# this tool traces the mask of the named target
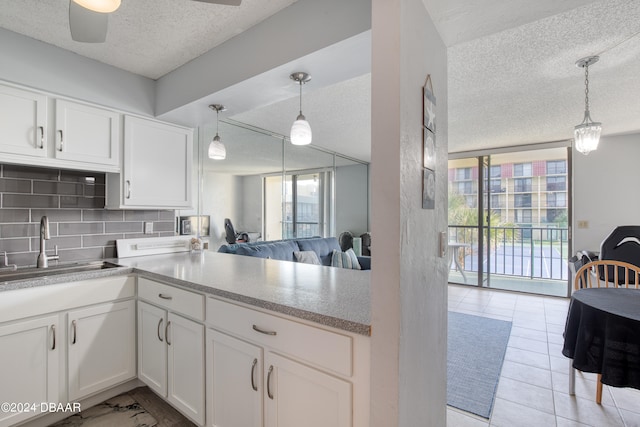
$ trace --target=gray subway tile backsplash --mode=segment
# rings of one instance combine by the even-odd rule
[[[0,252],[7,251],[9,263],[21,266],[35,265],[39,248],[39,224],[42,216],[47,216],[50,224],[51,239],[46,243],[47,253],[52,254],[57,244],[61,262],[110,258],[116,256],[115,240],[125,238],[143,238],[175,235],[175,212],[171,210],[105,210],[105,174],[101,173],[63,170],[15,165],[0,165]],[[153,222],[154,234],[143,234],[144,222]]]

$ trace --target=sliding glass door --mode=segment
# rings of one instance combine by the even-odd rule
[[[569,149],[562,147],[554,148],[496,153],[449,160],[449,218],[450,282],[480,286],[562,296],[567,294],[569,277],[567,260],[570,253],[569,229],[570,196]]]

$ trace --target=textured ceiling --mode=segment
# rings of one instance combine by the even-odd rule
[[[239,7],[218,5],[189,0],[123,0],[120,8],[110,15],[106,42],[98,44],[79,43],[71,40],[68,21],[68,0],[0,0],[0,27],[10,30],[137,74],[156,79],[253,26],[291,4],[297,0],[243,0]]]

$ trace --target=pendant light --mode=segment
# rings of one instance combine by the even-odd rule
[[[309,74],[302,72],[297,72],[290,75],[291,79],[299,83],[300,89],[300,112],[293,124],[291,128],[290,137],[292,145],[307,145],[311,143],[312,139],[312,132],[309,124],[302,112],[302,85],[308,82],[311,78]]]
[[[115,11],[119,8],[121,4],[121,0],[72,0],[77,4],[85,8],[95,12],[104,13],[110,13]]]
[[[595,63],[599,60],[599,56],[590,56],[581,59],[576,62],[576,66],[585,69],[585,109],[584,118],[581,124],[574,127],[574,138],[576,150],[587,156],[591,151],[597,150],[601,132],[601,123],[593,121],[590,116],[589,105],[589,66]]]
[[[208,107],[216,112],[216,134],[210,144],[208,150],[208,158],[215,160],[224,160],[226,157],[226,149],[220,138],[218,134],[219,120],[219,111],[225,111],[226,109],[223,105],[217,104],[213,104]]]

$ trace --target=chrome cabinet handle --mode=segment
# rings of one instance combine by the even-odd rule
[[[274,396],[271,391],[271,386],[270,381],[271,383],[271,378],[273,370],[273,366],[271,365],[269,368],[268,372],[267,381],[267,394],[269,398],[269,399],[273,400],[274,398]]]
[[[76,344],[77,340],[77,325],[76,320],[73,320],[72,322],[73,336],[72,340],[72,344]]]
[[[172,300],[172,296],[168,295],[167,295],[160,293],[158,296],[162,299],[168,300]]]
[[[60,140],[59,151],[62,152],[63,150],[64,143],[63,136],[63,130],[58,130],[58,131],[60,135]]]
[[[171,342],[169,340],[169,328],[172,322],[168,321],[166,326],[165,329],[165,338],[168,345],[171,345]]]
[[[159,323],[158,321],[157,331],[157,335],[160,342],[163,342],[163,338],[160,336],[161,326],[163,322],[163,318],[160,318]]]
[[[56,346],[56,334],[55,325],[51,325],[52,337],[53,335],[52,345],[51,350],[55,350]]]
[[[262,329],[256,325],[254,324],[252,327],[254,331],[267,335],[274,336],[278,335],[276,331],[269,331]]]
[[[39,126],[38,128],[41,134],[40,140],[40,144],[39,148],[42,149],[44,149],[44,128],[43,126]]]
[[[131,198],[131,181],[129,180],[127,180],[125,181],[127,189],[126,194],[126,198],[129,199]]]
[[[251,384],[252,388],[254,391],[258,391],[258,388],[256,384],[254,379],[255,377],[255,370],[258,362],[257,358],[254,358],[252,365],[251,372]]]

